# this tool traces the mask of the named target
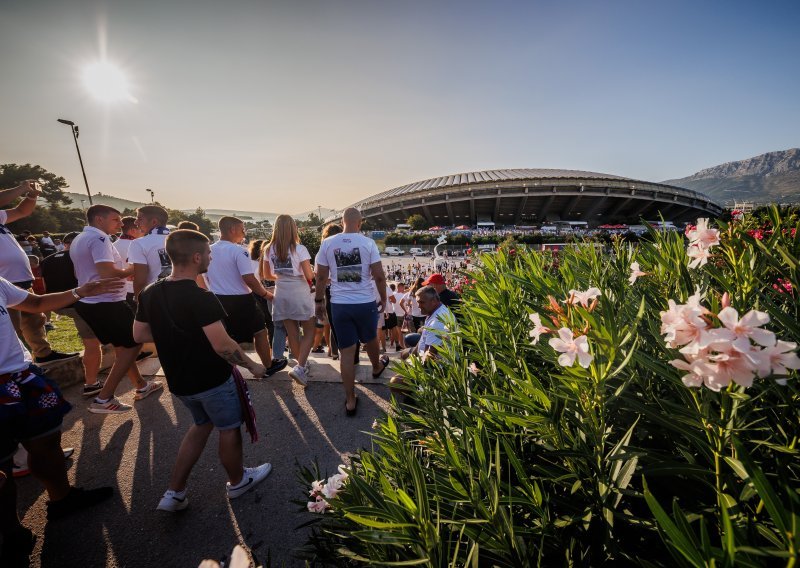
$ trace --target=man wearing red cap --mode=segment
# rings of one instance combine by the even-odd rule
[[[442,274],[438,273],[435,273],[422,283],[426,286],[428,285],[433,286],[436,290],[442,303],[450,309],[457,308],[461,302],[461,298],[459,294],[447,288],[446,281]]]

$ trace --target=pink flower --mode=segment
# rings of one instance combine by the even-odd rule
[[[309,491],[309,495],[313,497],[314,496],[322,492],[322,491],[324,487],[324,482],[320,480],[316,481],[313,481],[311,486],[311,490]]]
[[[690,246],[697,246],[704,249],[708,249],[720,243],[718,230],[708,228],[708,218],[699,218],[697,224],[697,225],[690,230],[687,230],[686,235],[690,242]]]
[[[631,269],[631,274],[629,280],[629,282],[632,286],[639,277],[647,275],[647,273],[640,270],[640,266],[638,262],[633,262],[630,267]]]
[[[721,310],[717,317],[728,332],[726,335],[720,335],[721,340],[727,336],[731,337],[732,347],[741,353],[748,353],[751,349],[750,339],[765,347],[775,346],[776,338],[774,332],[759,328],[770,321],[769,315],[762,311],[752,310],[739,319],[737,311],[731,307],[726,307]]]
[[[309,512],[318,513],[324,514],[326,510],[330,508],[330,506],[328,502],[320,497],[318,497],[316,501],[311,501],[307,503],[307,508]]]
[[[560,338],[553,338],[549,340],[549,345],[562,354],[558,358],[558,363],[564,367],[568,367],[572,366],[577,358],[580,365],[585,368],[588,368],[593,358],[589,351],[588,337],[584,335],[574,338],[573,332],[569,328],[563,327],[558,332]]]
[[[543,326],[539,314],[533,313],[529,314],[529,318],[534,325],[534,329],[529,332],[529,335],[532,339],[532,344],[537,344],[542,333],[550,333],[550,329],[545,326]]]
[[[602,293],[601,290],[595,287],[592,287],[585,291],[570,290],[569,294],[569,298],[566,303],[571,304],[579,303],[584,307],[589,307],[589,303],[595,298],[599,297]]]
[[[707,311],[700,303],[700,297],[698,293],[690,296],[685,305],[679,305],[673,299],[668,301],[668,310],[660,312],[662,324],[661,330],[668,347],[674,348],[702,341],[702,347],[706,346],[706,333],[708,326],[706,322],[702,317]]]
[[[788,375],[790,370],[795,370],[800,369],[800,359],[795,352],[797,348],[797,343],[777,340],[776,344],[761,350],[751,352],[751,359],[754,363],[756,367],[758,375],[763,378],[772,375]]]
[[[335,498],[339,491],[342,489],[344,482],[347,478],[347,473],[343,474],[334,474],[333,476],[329,477],[326,485],[322,490],[322,494],[325,498],[330,499]]]
[[[688,264],[689,268],[697,268],[706,264],[711,256],[709,249],[694,245],[690,245],[687,249],[687,256],[693,260]]]
[[[755,368],[752,362],[742,353],[734,349],[731,349],[726,352],[721,352],[708,356],[709,363],[707,369],[708,376],[705,384],[712,390],[718,391],[723,387],[727,387],[731,381],[746,388],[751,386],[755,375]]]
[[[479,372],[479,369],[475,363],[474,362],[469,365],[468,369],[470,373],[474,376],[477,376]]]
[[[683,384],[688,387],[698,388],[703,385],[705,381],[707,360],[703,357],[690,357],[688,361],[681,359],[676,359],[669,362],[672,366],[687,372],[687,374],[681,377]]]

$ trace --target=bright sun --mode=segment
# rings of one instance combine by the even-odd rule
[[[125,100],[136,101],[131,95],[128,81],[121,69],[115,65],[106,61],[99,61],[89,65],[84,69],[83,76],[83,81],[86,88],[92,96],[103,102],[116,102]]]

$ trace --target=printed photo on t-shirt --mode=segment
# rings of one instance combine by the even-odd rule
[[[294,273],[291,256],[287,256],[286,260],[282,261],[278,259],[276,255],[270,255],[270,260],[273,266],[275,274],[286,275],[290,276]]]
[[[340,248],[334,249],[334,256],[337,268],[337,281],[341,283],[345,282],[356,283],[362,282],[362,261],[359,247],[354,247],[349,251]]]
[[[172,265],[171,260],[167,253],[165,249],[158,249],[159,260],[160,258],[161,269],[158,277],[159,279],[168,277],[171,273]]]

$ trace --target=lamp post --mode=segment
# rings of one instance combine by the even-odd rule
[[[148,188],[148,189],[144,190],[150,193],[151,200],[151,204],[155,203],[154,202],[154,190]]]
[[[83,176],[90,205],[93,205],[92,197],[90,191],[79,147],[78,142],[79,131],[79,127],[73,122],[68,120],[62,119],[58,119],[58,122],[66,125],[70,126],[73,136]]]
[[[80,199],[81,205],[81,207],[84,213],[85,213],[85,201],[84,199]]]

